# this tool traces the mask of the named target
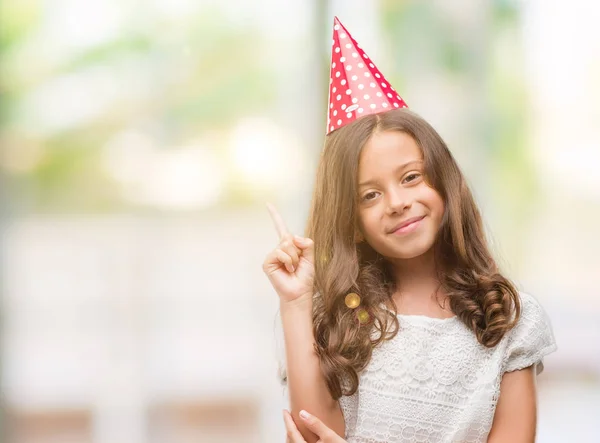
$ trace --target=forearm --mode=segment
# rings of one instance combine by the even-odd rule
[[[318,356],[315,351],[312,318],[312,300],[308,297],[291,304],[282,304],[280,312],[283,326],[287,365],[287,376],[291,410],[294,418],[296,419],[300,410],[304,409],[319,417],[326,425],[342,436],[344,435],[344,421],[338,402],[332,398],[327,387],[322,373]],[[308,443],[317,442],[317,437],[304,427],[301,420],[296,420],[299,429]]]

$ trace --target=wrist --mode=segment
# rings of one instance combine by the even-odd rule
[[[307,293],[290,301],[286,301],[280,300],[280,311],[295,310],[308,310],[312,312],[312,303],[313,293]]]

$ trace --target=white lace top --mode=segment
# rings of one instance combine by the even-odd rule
[[[522,310],[519,322],[494,348],[487,348],[479,343],[473,333],[456,317],[440,319],[417,315],[399,315],[400,329],[395,337],[374,349],[371,361],[359,375],[359,386],[355,395],[339,398],[345,421],[346,440],[351,443],[458,442],[485,442],[490,431],[500,390],[502,374],[535,364],[538,375],[543,369],[542,357],[557,349],[550,321],[535,297],[521,292]]]

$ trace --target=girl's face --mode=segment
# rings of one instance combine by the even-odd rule
[[[360,155],[358,171],[358,200],[359,222],[366,241],[379,253],[387,258],[406,259],[415,258],[429,251],[435,241],[444,213],[444,203],[439,193],[425,182],[421,149],[410,135],[397,131],[385,131],[373,135],[364,147]]]

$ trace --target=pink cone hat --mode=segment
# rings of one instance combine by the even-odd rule
[[[406,104],[342,24],[336,16],[334,20],[333,40],[330,77],[327,134],[365,115],[378,113],[397,108],[407,107]]]

